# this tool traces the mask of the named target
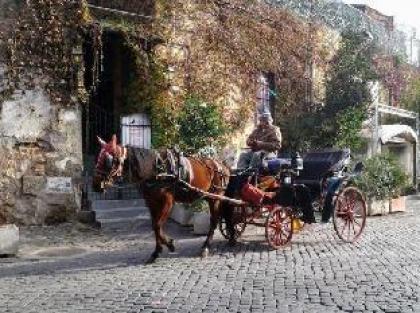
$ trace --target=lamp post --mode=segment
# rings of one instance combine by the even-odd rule
[[[79,92],[84,89],[84,73],[82,64],[83,60],[83,51],[82,46],[78,45],[74,47],[73,46],[72,52],[73,62],[74,66],[73,71],[74,82],[73,87]]]

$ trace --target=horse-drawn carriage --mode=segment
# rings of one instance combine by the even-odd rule
[[[259,168],[240,171],[231,176],[231,182],[225,195],[228,197],[235,196],[243,201],[240,205],[226,203],[227,208],[219,223],[219,229],[226,239],[239,238],[248,224],[264,227],[267,241],[271,247],[277,249],[288,243],[299,224],[298,219],[306,215],[306,221],[311,214],[310,210],[322,210],[330,205],[334,228],[339,238],[346,242],[354,242],[361,234],[365,226],[366,218],[366,205],[364,195],[356,188],[349,185],[353,175],[347,169],[350,156],[348,150],[315,152],[305,154],[303,160],[296,156],[289,158],[279,158],[263,161],[263,165]],[[337,186],[332,190],[328,190],[331,185]],[[326,197],[329,191],[331,193],[330,197]],[[324,203],[328,200],[332,203]]]
[[[327,202],[332,208],[334,228],[340,238],[347,242],[354,242],[363,231],[366,220],[366,204],[363,194],[357,189],[348,185],[350,175],[344,173],[348,153],[340,152],[328,152],[303,155],[303,160],[298,157],[262,160],[262,167],[240,170],[230,176],[229,183],[225,191],[224,186],[229,177],[229,171],[223,164],[211,159],[192,157],[183,157],[178,153],[165,149],[163,151],[120,146],[114,134],[109,144],[98,137],[101,147],[97,161],[92,184],[93,190],[102,192],[124,174],[128,180],[142,188],[146,203],[151,212],[152,224],[156,239],[156,247],[148,262],[152,262],[161,254],[163,244],[171,251],[175,250],[173,239],[167,236],[162,229],[169,215],[174,202],[190,203],[200,198],[208,199],[211,215],[209,232],[203,246],[202,254],[207,255],[218,222],[222,234],[231,241],[236,240],[249,224],[265,227],[267,240],[271,247],[276,249],[288,243],[292,237],[296,219],[301,218],[307,222],[313,222],[313,204],[318,203],[317,207],[324,207],[322,202]],[[328,173],[332,174],[336,188],[329,189]],[[325,197],[325,189],[330,191]]]

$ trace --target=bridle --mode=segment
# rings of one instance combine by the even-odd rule
[[[113,146],[102,141],[101,144],[101,149],[97,161],[95,168],[95,175],[101,177],[101,187],[110,186],[113,184],[115,177],[121,177],[122,175],[124,163],[127,158],[127,148],[117,145]]]

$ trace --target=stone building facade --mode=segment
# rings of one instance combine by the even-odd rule
[[[137,25],[147,28],[159,28],[156,17],[164,17],[166,13],[162,8],[163,1],[141,1],[127,0],[105,1],[100,0],[76,1],[64,1],[64,5],[70,5],[69,10],[80,10],[79,15],[86,27],[75,25],[71,31],[79,34],[63,45],[70,46],[67,56],[74,65],[73,72],[58,82],[36,69],[20,68],[23,79],[16,80],[16,73],[10,74],[10,55],[7,47],[13,40],[14,29],[20,13],[25,7],[24,1],[0,0],[0,93],[0,223],[5,221],[26,224],[37,224],[59,222],[67,219],[80,209],[82,171],[91,164],[95,149],[91,149],[95,135],[109,136],[111,132],[120,132],[121,107],[130,62],[126,56],[124,38],[116,29]],[[184,16],[178,16],[176,21],[171,20],[179,29],[165,29],[170,33],[165,40],[151,36],[138,38],[139,45],[142,49],[150,51],[167,65],[165,72],[168,88],[167,97],[176,97],[188,88],[189,55],[193,53],[188,35],[195,26],[188,12],[194,9],[194,1],[189,1]],[[283,9],[303,19],[303,23],[312,23],[315,16],[319,25],[316,35],[322,40],[327,52],[324,59],[331,58],[339,45],[341,31],[348,25],[357,28],[359,24],[373,31],[376,39],[381,42],[390,29],[366,16],[354,8],[345,7],[351,14],[351,18],[336,15],[331,8],[320,4],[311,8],[310,1],[272,0],[273,10]],[[319,65],[308,62],[309,66],[307,72],[310,85],[306,91],[311,101],[322,103],[325,92],[325,73]],[[233,159],[240,149],[245,146],[244,141],[254,124],[254,115],[253,111],[243,118],[247,121],[233,136],[221,157]],[[233,111],[243,99],[243,92],[233,80],[225,81],[230,89],[219,99]],[[92,50],[95,42],[93,34],[100,25],[100,65]],[[65,84],[63,95],[51,92],[51,85]],[[61,30],[65,42],[69,25]],[[195,12],[197,18],[216,18]],[[99,77],[95,71],[106,72],[108,76]],[[209,67],[221,65],[207,61]],[[106,115],[106,123],[99,125],[99,120],[104,120]],[[294,89],[286,83],[285,88]]]

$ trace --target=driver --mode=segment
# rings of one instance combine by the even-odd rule
[[[281,142],[282,138],[280,129],[272,124],[273,121],[270,113],[264,113],[259,116],[259,122],[257,126],[249,136],[246,142],[251,149],[250,151],[241,153],[238,161],[237,168],[241,169],[250,167],[253,168],[260,166],[262,154],[268,158],[275,157],[277,152],[281,147]]]

